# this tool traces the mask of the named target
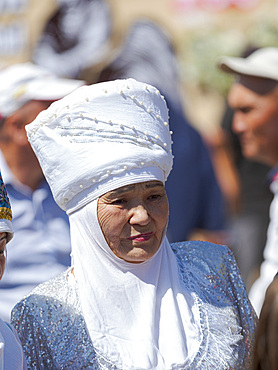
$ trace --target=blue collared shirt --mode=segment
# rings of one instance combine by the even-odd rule
[[[13,306],[26,294],[37,285],[55,276],[66,269],[70,264],[70,238],[68,217],[65,212],[58,207],[53,198],[49,187],[45,179],[41,184],[38,189],[33,192],[30,188],[22,184],[13,176],[4,159],[2,153],[0,153],[0,166],[11,204],[13,215],[13,224],[15,235],[13,239],[7,246],[7,263],[5,272],[0,284],[0,317],[5,320],[9,321],[10,312]]]

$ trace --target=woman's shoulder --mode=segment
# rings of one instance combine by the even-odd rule
[[[194,240],[192,241],[187,241],[171,243],[172,248],[177,250],[179,249],[193,252],[197,250],[199,251],[201,250],[205,252],[206,253],[211,253],[212,251],[216,251],[219,253],[226,253],[229,248],[227,246],[205,241],[198,240]]]
[[[61,290],[61,285],[63,286],[67,284],[69,272],[70,272],[70,269],[68,269],[53,278],[52,278],[40,284],[30,291],[25,297],[31,296],[34,295],[45,295],[46,290],[49,294],[54,295]]]
[[[171,246],[177,258],[185,263],[196,264],[200,262],[206,263],[208,267],[215,269],[216,268],[222,268],[223,264],[230,260],[234,261],[234,257],[232,251],[226,246],[203,241],[187,241],[183,242],[179,242],[171,244]]]
[[[250,368],[250,361],[253,345],[256,318],[250,303],[236,263],[232,253],[228,247],[207,242],[199,241],[190,241],[188,242],[175,243],[171,245],[177,260],[181,280],[189,293],[196,300],[202,324],[202,334],[205,339],[204,342],[203,351],[198,352],[202,355],[202,360],[197,357],[199,361],[205,361],[206,365],[201,365],[197,368],[208,368],[209,360],[214,361],[216,355],[219,359],[219,368],[229,368],[228,363],[223,364],[231,354],[231,352],[227,352],[227,348],[235,348],[235,357],[230,361],[234,363],[233,369]],[[206,353],[205,358],[202,353]]]
[[[12,311],[12,318],[17,315],[25,313],[32,313],[45,310],[45,306],[52,304],[54,309],[62,304],[66,301],[68,302],[71,300],[76,301],[77,290],[74,283],[73,284],[70,278],[70,268],[64,272],[53,278],[37,286],[20,301],[16,304]]]
[[[79,369],[87,367],[89,363],[93,363],[95,355],[89,338],[86,329],[86,327],[82,313],[76,281],[70,269],[53,279],[41,284],[19,302],[12,311],[11,321],[17,331],[23,346],[27,361],[28,368],[35,364],[41,369],[49,368],[53,369],[68,368],[74,368]]]
[[[237,264],[231,251],[228,247],[208,242],[200,241],[190,241],[188,242],[175,243],[171,245],[177,260],[180,275],[182,280],[187,287],[192,290],[198,292],[199,296],[212,298],[216,292],[221,293],[222,299],[226,301],[228,289],[244,291],[244,287]]]

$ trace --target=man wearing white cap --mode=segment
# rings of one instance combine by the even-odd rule
[[[28,142],[24,126],[34,120],[39,112],[45,109],[54,101],[63,97],[85,83],[80,81],[58,78],[47,70],[29,63],[24,63],[11,66],[0,71],[0,165],[7,189],[13,208],[15,237],[10,244],[9,253],[9,260],[7,264],[7,273],[0,283],[0,316],[9,321],[10,311],[18,300],[36,285],[64,270],[70,263],[69,229],[67,216],[56,206],[37,160]]]
[[[278,48],[269,48],[259,49],[246,58],[224,57],[220,62],[220,67],[223,71],[236,74],[238,76],[237,80],[230,90],[228,98],[228,102],[234,111],[233,129],[239,137],[243,154],[246,158],[270,165],[273,169],[270,174],[270,188],[275,195],[270,208],[270,223],[268,229],[267,240],[264,252],[264,261],[261,266],[260,278],[255,282],[250,291],[250,298],[257,313],[260,313],[261,308],[264,298],[266,289],[273,279],[278,270],[278,155]]]

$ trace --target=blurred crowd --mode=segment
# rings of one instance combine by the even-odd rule
[[[170,217],[167,234],[170,241],[175,242],[197,237],[204,240],[222,241],[225,236],[226,218],[226,206],[214,170],[209,148],[198,131],[189,122],[184,111],[179,74],[179,65],[172,38],[166,27],[150,19],[140,18],[135,20],[117,45],[112,47],[113,29],[113,12],[108,3],[101,0],[87,1],[79,0],[57,2],[55,10],[45,20],[45,24],[32,47],[28,62],[32,64],[10,62],[1,72],[2,87],[1,85],[2,105],[7,111],[2,110],[2,119],[0,143],[2,172],[13,207],[14,215],[15,239],[11,242],[6,274],[0,284],[1,296],[3,300],[0,310],[0,314],[7,319],[10,310],[19,298],[41,282],[56,275],[59,271],[69,265],[69,235],[66,217],[59,208],[52,204],[52,197],[27,140],[24,130],[25,125],[33,120],[40,110],[45,109],[52,102],[67,94],[74,88],[73,79],[78,80],[77,84],[93,83],[131,77],[157,87],[165,97],[169,108],[170,128],[173,132],[173,153],[175,157],[174,167],[166,185],[170,206]],[[67,78],[69,87],[58,87],[52,77],[48,81],[47,72],[61,78]],[[22,3],[17,9],[5,9],[14,15],[13,25],[19,13],[24,11]],[[26,4],[25,13],[34,11]],[[18,143],[19,132],[23,139]],[[10,38],[2,43],[12,43]],[[2,63],[8,60],[2,55]],[[43,69],[35,71],[35,66]],[[12,105],[10,109],[6,108],[8,104]],[[30,24],[30,31],[34,27]]]
[[[0,283],[0,317],[9,322],[11,308],[36,285],[53,277],[70,265],[70,250],[69,227],[67,216],[55,203],[36,158],[26,138],[25,126],[54,101],[62,98],[78,86],[124,78],[131,78],[156,86],[164,96],[168,106],[173,142],[174,167],[165,185],[171,208],[167,234],[170,243],[193,239],[205,240],[227,245],[233,251],[246,286],[258,315],[263,304],[265,292],[278,270],[278,253],[275,239],[278,228],[275,194],[277,177],[278,145],[274,143],[278,130],[273,122],[267,133],[261,128],[265,122],[278,118],[277,72],[270,73],[271,68],[278,67],[278,48],[256,57],[251,62],[256,50],[240,58],[240,62],[231,58],[220,60],[219,65],[223,72],[235,74],[238,78],[230,91],[224,116],[213,133],[205,136],[190,122],[185,108],[186,104],[180,78],[179,59],[173,38],[166,25],[146,17],[137,17],[115,43],[113,6],[104,0],[9,1],[5,0],[0,7],[0,167],[12,207],[15,236],[9,244],[6,272]],[[263,141],[260,149],[247,147],[252,135]],[[264,117],[259,117],[262,103],[265,108],[268,97],[271,101]],[[253,122],[258,123],[256,128],[246,128]],[[272,153],[263,155],[272,146]],[[277,113],[271,103],[277,106]],[[271,224],[269,216],[271,204]]]

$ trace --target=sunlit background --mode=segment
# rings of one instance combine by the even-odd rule
[[[219,72],[216,67],[216,60],[219,55],[241,55],[248,47],[277,46],[277,0],[109,0],[108,2],[111,12],[112,30],[109,42],[109,53],[122,42],[125,33],[135,20],[142,17],[147,17],[156,21],[164,26],[169,32],[173,38],[179,60],[181,79],[185,97],[184,102],[186,110],[193,124],[203,131],[213,129],[213,126],[218,124],[223,111],[223,100],[231,80],[228,76]],[[65,1],[45,0],[0,0],[0,60],[2,65],[10,64],[21,61],[32,60],[34,51],[48,21]],[[74,3],[82,5],[82,0],[68,0],[68,3]],[[74,26],[75,19],[73,15],[72,20]]]

